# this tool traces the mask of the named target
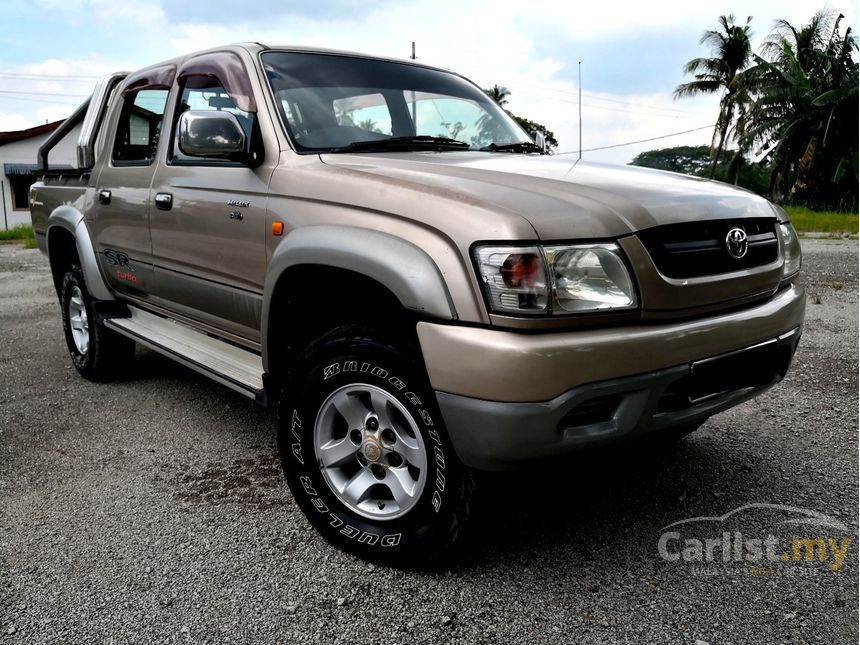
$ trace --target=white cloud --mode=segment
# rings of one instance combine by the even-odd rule
[[[87,9],[98,21],[108,23],[119,21],[125,21],[143,27],[148,27],[166,22],[166,15],[159,3],[154,1],[146,2],[138,0],[89,0]]]
[[[22,130],[32,127],[38,123],[35,123],[29,118],[20,114],[0,112],[0,132]]]
[[[689,29],[696,38],[705,30],[716,26],[716,19],[723,14],[734,14],[738,21],[745,21],[747,16],[753,16],[754,31],[762,38],[770,29],[775,18],[784,18],[795,24],[802,24],[824,5],[803,0],[749,0],[739,3],[692,2],[688,0],[662,0],[658,3],[635,0],[614,0],[607,2],[555,2],[551,0],[533,0],[526,4],[521,3],[502,9],[521,13],[521,20],[528,30],[535,30],[545,33],[563,34],[571,41],[617,39],[630,32],[665,31],[678,28]],[[843,0],[831,1],[826,6],[846,15],[847,24],[856,25],[857,13],[856,3]]]
[[[126,22],[141,26],[148,26],[158,22],[164,23],[167,18],[159,0],[31,0],[38,11],[44,15],[60,14],[68,20],[75,22],[90,21],[113,23],[119,21]]]
[[[5,78],[0,75],[0,131],[18,130],[65,118],[91,93],[98,77],[120,69],[133,69],[140,66],[135,63],[123,63],[94,56],[86,59],[64,58],[50,58],[16,67],[1,70],[11,75]],[[3,90],[16,93],[3,95]]]
[[[98,50],[99,42],[88,42],[85,34],[77,51],[52,51],[49,39],[41,44],[48,57],[12,71],[70,77],[93,77],[118,69],[133,69],[163,59],[230,42],[247,40],[278,44],[305,44],[408,58],[411,40],[417,41],[419,60],[464,73],[484,88],[498,82],[512,88],[510,110],[549,126],[561,141],[560,150],[576,150],[579,128],[574,61],[568,60],[570,51],[590,43],[613,43],[648,34],[658,46],[662,34],[687,33],[692,47],[704,30],[715,26],[718,15],[733,12],[740,21],[753,14],[757,43],[768,33],[776,16],[802,25],[818,9],[806,0],[751,0],[734,4],[665,0],[658,4],[632,0],[605,2],[570,2],[494,0],[423,0],[373,5],[360,13],[345,11],[337,18],[313,16],[308,9],[299,14],[292,3],[284,3],[280,12],[244,21],[219,22],[218,13],[199,2],[199,21],[171,23],[163,7],[171,0],[34,0],[34,10],[76,21],[83,35],[88,22],[128,35],[128,48],[102,56],[86,53]],[[583,148],[593,148],[638,140],[712,124],[716,116],[717,98],[707,97],[674,102],[670,94],[633,93],[625,88],[621,77],[613,93],[583,93]],[[78,99],[72,95],[88,93],[93,84],[54,79],[15,83],[15,89],[58,95],[53,103],[40,102],[42,96],[14,102],[0,95],[0,130],[13,128],[10,124],[37,124],[52,115],[72,112]],[[586,158],[625,162],[642,150],[675,145],[708,143],[711,133],[708,129],[661,140],[585,154]],[[846,14],[846,24],[856,25],[857,14],[854,2],[832,7]],[[669,86],[681,81],[679,58],[676,75],[666,80]],[[637,74],[637,60],[629,60],[631,78]],[[11,84],[0,78],[0,89],[9,89]]]

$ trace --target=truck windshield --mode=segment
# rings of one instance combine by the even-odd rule
[[[331,54],[272,51],[262,54],[263,65],[288,134],[299,152],[378,152],[412,150],[460,150],[475,149],[532,151],[535,146],[513,119],[478,88],[457,75],[410,64]]]

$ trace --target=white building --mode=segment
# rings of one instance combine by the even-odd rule
[[[54,122],[20,131],[0,132],[0,199],[0,231],[21,224],[30,224],[30,217],[28,199],[28,189],[37,179],[31,172],[37,168],[38,150],[47,138],[63,121]],[[50,154],[50,167],[76,167],[76,146],[79,126],[60,141]]]

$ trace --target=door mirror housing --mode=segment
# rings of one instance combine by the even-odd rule
[[[190,110],[183,113],[179,118],[178,127],[179,134],[178,141],[179,148],[182,153],[189,156],[231,160],[244,160],[246,141],[245,133],[234,114],[224,111]]]
[[[542,132],[536,131],[532,133],[535,145],[539,146],[544,153],[548,152],[547,151],[547,144],[545,135]]]

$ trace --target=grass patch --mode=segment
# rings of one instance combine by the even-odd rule
[[[21,224],[6,230],[0,230],[0,240],[8,241],[13,240],[17,241],[34,237],[32,226]]]
[[[27,249],[36,248],[36,243],[32,227],[33,226],[21,224],[13,227],[7,230],[0,230],[0,242],[22,242]]]
[[[815,232],[839,235],[858,235],[858,214],[827,211],[814,211],[805,207],[795,206],[786,206],[785,209],[789,216],[793,225],[798,232]]]

